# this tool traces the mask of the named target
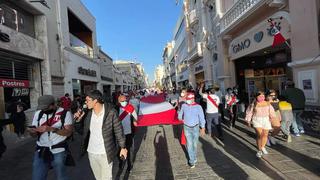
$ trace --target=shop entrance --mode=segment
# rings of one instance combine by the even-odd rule
[[[284,86],[285,82],[288,78],[292,78],[291,68],[287,67],[287,63],[291,61],[291,57],[290,50],[280,46],[278,49],[271,49],[271,47],[266,49],[246,56],[239,59],[235,60],[235,65],[237,80],[237,84],[239,87],[241,99],[246,103],[251,102],[256,92],[261,91],[265,92],[271,89],[275,90],[280,94],[284,90]]]

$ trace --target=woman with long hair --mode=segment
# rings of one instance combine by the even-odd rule
[[[257,136],[256,140],[257,142],[258,151],[256,155],[257,157],[261,158],[263,154],[268,154],[268,153],[265,147],[266,143],[267,143],[269,130],[272,129],[271,123],[271,119],[275,118],[276,116],[274,109],[270,103],[266,101],[265,100],[265,96],[264,92],[259,91],[255,96],[255,98],[248,108],[246,112],[246,115],[245,120],[247,121],[249,128],[252,121],[253,126],[255,129]]]

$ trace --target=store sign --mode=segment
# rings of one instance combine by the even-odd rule
[[[12,97],[18,97],[25,96],[29,96],[29,88],[13,88],[12,95]]]
[[[101,76],[101,79],[105,81],[113,82],[113,79],[105,76]]]
[[[263,31],[261,31],[257,32],[254,36],[254,40],[258,43],[261,42],[262,38],[263,40],[263,35],[264,35]]]
[[[237,44],[232,45],[233,54],[234,52],[235,54],[245,49],[250,47],[251,42],[249,38],[246,39]]]
[[[23,80],[7,79],[0,79],[0,87],[29,87],[29,81],[27,80]]]
[[[96,71],[94,70],[86,69],[82,67],[78,67],[78,73],[84,75],[95,77],[96,77]]]

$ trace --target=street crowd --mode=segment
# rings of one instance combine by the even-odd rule
[[[133,154],[134,135],[137,126],[139,107],[139,99],[144,96],[164,96],[169,103],[176,109],[178,119],[183,120],[183,128],[188,156],[188,164],[191,168],[195,168],[197,161],[197,146],[200,136],[208,135],[220,141],[224,141],[222,123],[232,130],[235,126],[241,114],[249,128],[253,127],[256,133],[257,151],[256,156],[260,158],[268,153],[265,145],[269,144],[276,145],[279,136],[289,143],[292,141],[291,135],[298,137],[304,133],[301,117],[305,104],[305,97],[303,91],[294,87],[294,82],[287,82],[285,90],[279,95],[277,91],[271,89],[266,92],[258,91],[255,95],[252,102],[244,105],[237,87],[227,88],[224,96],[219,87],[215,85],[206,89],[202,82],[197,89],[188,88],[167,90],[151,89],[136,90],[123,93],[119,91],[113,93],[111,98],[104,96],[99,90],[93,90],[84,96],[76,95],[71,99],[68,93],[57,101],[52,95],[44,95],[38,98],[38,106],[33,118],[32,125],[26,128],[31,136],[37,139],[33,162],[32,180],[46,180],[50,169],[54,169],[57,179],[62,180],[69,179],[65,166],[74,166],[75,162],[69,149],[68,145],[72,138],[74,133],[82,134],[81,155],[88,154],[91,169],[96,179],[101,180],[112,179],[112,168],[116,157],[119,161],[119,172],[125,168],[130,172],[133,166],[132,158]],[[19,137],[23,136],[25,128],[23,124],[25,120],[22,103],[17,103],[11,116],[15,124],[15,131]]]

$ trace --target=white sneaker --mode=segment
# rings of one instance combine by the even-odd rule
[[[306,132],[304,130],[300,130],[300,134],[304,134]]]
[[[263,148],[262,149],[262,153],[264,154],[268,154],[268,152],[265,147]]]
[[[256,155],[258,158],[261,158],[263,153],[261,152],[263,151],[258,151]]]

